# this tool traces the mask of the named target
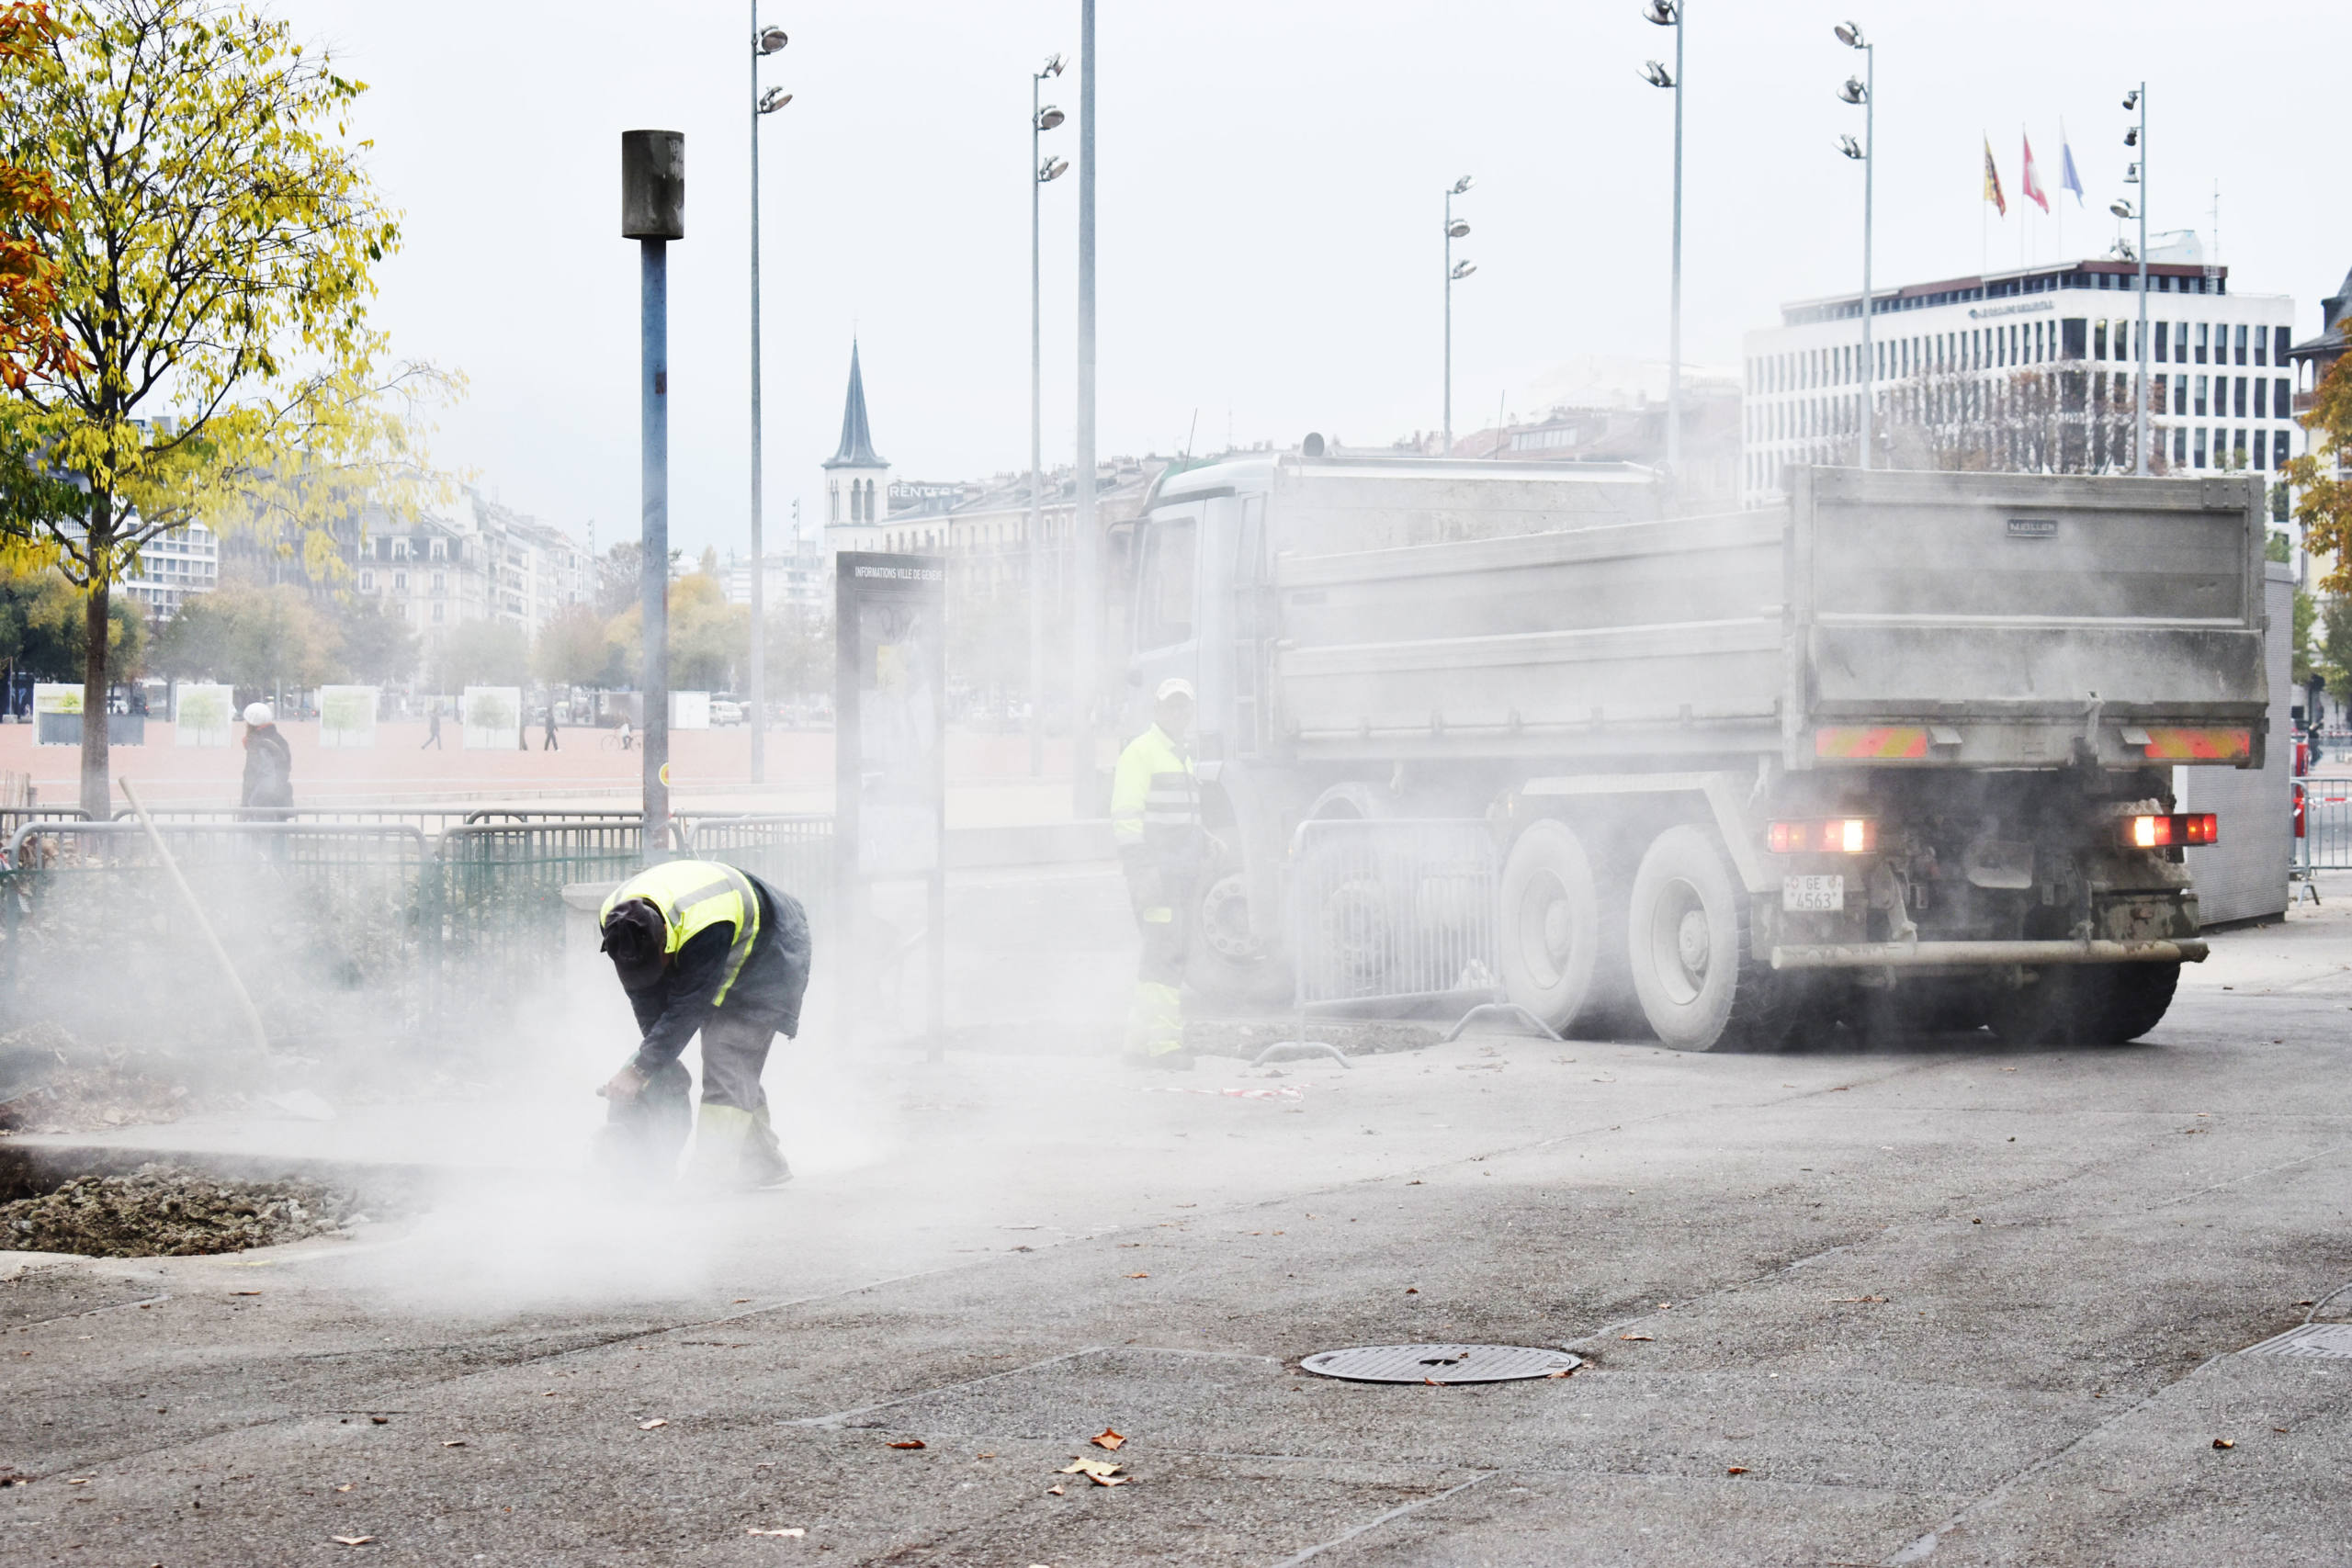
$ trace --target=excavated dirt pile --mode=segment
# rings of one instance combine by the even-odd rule
[[[229,1180],[181,1167],[150,1163],[127,1175],[79,1177],[44,1195],[0,1204],[0,1248],[119,1258],[218,1254],[288,1242],[340,1229],[357,1205],[354,1195],[291,1178],[265,1181]]]

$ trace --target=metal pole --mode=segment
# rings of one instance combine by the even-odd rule
[[[1871,254],[1874,172],[1874,44],[1866,45],[1865,130],[1864,145],[1865,197],[1863,243],[1861,367],[1863,384],[1859,468],[1867,470],[1872,467],[1875,366],[1872,348],[1871,327],[1874,303],[1871,280]]]
[[[664,858],[669,824],[666,602],[668,555],[668,476],[666,240],[641,239],[641,572],[643,734],[643,850],[650,861]]]
[[[751,780],[756,785],[764,783],[764,560],[763,554],[760,169],[759,45],[758,0],[751,0],[750,17],[753,45],[751,53],[750,130],[751,209],[750,305],[751,399],[750,537],[752,558],[749,671]]]
[[[1046,579],[1042,529],[1041,293],[1040,209],[1042,187],[1040,116],[1042,73],[1033,73],[1032,146],[1029,183],[1032,197],[1032,248],[1031,460],[1029,468],[1029,511],[1027,534],[1028,620],[1029,772],[1035,777],[1044,773]]]
[[[1683,131],[1685,4],[1676,6],[1675,18],[1673,218],[1670,298],[1670,364],[1666,457],[1669,487],[1679,491],[1680,484],[1681,404],[1681,321],[1680,318],[1683,197]]]
[[[2139,293],[2137,365],[2138,385],[2135,399],[2135,473],[2143,477],[2151,473],[2149,446],[2150,432],[2149,403],[2150,396],[2147,244],[2148,179],[2149,175],[2146,86],[2143,81],[2138,96],[2140,118],[2138,228],[2139,233],[2137,286]]]
[[[1095,798],[1093,709],[1099,682],[1101,604],[1100,544],[1096,531],[1096,0],[1081,0],[1081,29],[1078,290],[1078,351],[1074,463],[1077,490],[1073,524],[1076,605],[1076,643],[1073,665],[1073,801],[1078,816],[1091,816],[1102,807]]]
[[[1450,186],[1445,197],[1444,233],[1443,379],[1443,436],[1441,457],[1450,457],[1453,449],[1451,355],[1452,328],[1451,298],[1453,276],[1451,204],[1453,193]]]

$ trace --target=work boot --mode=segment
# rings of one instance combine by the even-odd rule
[[[746,1147],[742,1160],[741,1183],[750,1190],[775,1190],[790,1182],[793,1174],[786,1159],[777,1149],[754,1143]]]
[[[1195,1058],[1190,1050],[1179,1049],[1156,1053],[1148,1056],[1144,1065],[1151,1070],[1189,1072],[1194,1069]]]

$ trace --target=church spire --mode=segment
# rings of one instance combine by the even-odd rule
[[[854,338],[840,446],[835,455],[822,465],[825,468],[885,468],[889,465],[873,450],[858,350]]]

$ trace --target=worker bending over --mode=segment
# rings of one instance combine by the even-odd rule
[[[1204,859],[1198,788],[1186,742],[1195,710],[1193,688],[1182,677],[1163,681],[1155,692],[1154,724],[1122,750],[1114,772],[1111,801],[1112,824],[1143,943],[1125,1043],[1130,1062],[1150,1067],[1189,1070],[1193,1059],[1183,1048],[1181,991],[1189,938],[1188,919]]]
[[[611,956],[644,1037],[638,1051],[601,1089],[610,1106],[602,1158],[618,1173],[666,1178],[674,1171],[688,1124],[688,1076],[679,1058],[691,1037],[701,1034],[702,1096],[689,1177],[710,1185],[750,1188],[780,1184],[791,1177],[771,1126],[761,1076],[774,1034],[795,1035],[810,970],[810,939],[801,903],[735,867],[710,862],[684,860],[657,864],[626,882],[606,899],[600,915],[603,951]]]

